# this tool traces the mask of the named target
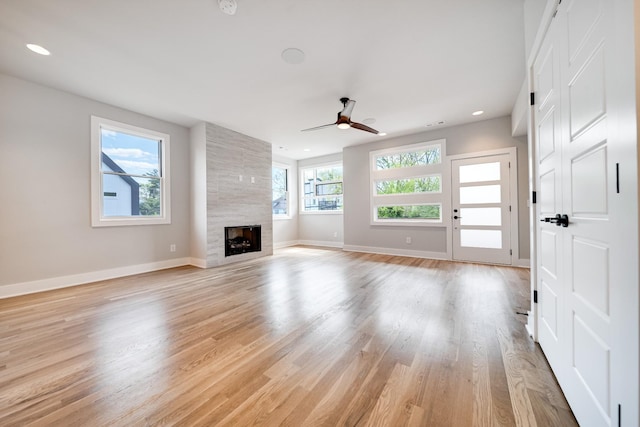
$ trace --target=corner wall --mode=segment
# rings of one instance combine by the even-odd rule
[[[273,254],[273,227],[271,201],[272,161],[271,144],[207,122],[205,126],[206,148],[206,209],[207,214],[206,259],[206,267],[212,267]],[[224,228],[245,225],[261,225],[261,235],[262,246],[261,251],[225,257]]]
[[[509,147],[517,147],[518,176],[519,251],[518,258],[522,260],[529,260],[529,223],[527,203],[528,195],[528,167],[526,138],[515,138],[511,136],[511,120],[509,116],[483,121],[384,140],[372,143],[348,147],[343,150],[345,208],[344,206],[344,247],[359,250],[447,259],[447,246],[448,220],[444,220],[442,226],[426,227],[370,225],[370,186],[369,155],[370,151],[446,138],[447,155],[453,155],[491,150]],[[411,237],[411,245],[406,244],[406,237]],[[449,217],[451,212],[443,212],[443,217]]]
[[[289,218],[279,218],[273,217],[273,241],[274,249],[298,244],[299,209],[298,182],[298,161],[280,156],[272,155],[273,164],[285,166],[289,168],[288,184],[289,202]]]
[[[189,134],[186,128],[116,107],[5,75],[0,74],[0,199],[0,297],[28,293],[145,271],[187,264],[190,256],[189,227]],[[171,138],[171,201],[172,223],[167,225],[153,225],[91,228],[90,152],[90,115],[98,116],[169,134]],[[170,244],[176,244],[176,252],[169,252]]]

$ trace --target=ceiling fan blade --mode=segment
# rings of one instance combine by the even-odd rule
[[[352,100],[347,100],[343,109],[340,114],[340,117],[350,118],[356,101]]]
[[[354,122],[351,122],[351,127],[354,128],[372,133],[377,134],[380,132],[376,130],[363,124],[358,123]]]
[[[330,123],[332,124],[327,124],[319,126],[301,130],[303,132],[317,130],[325,128],[332,127],[336,125],[336,123]]]

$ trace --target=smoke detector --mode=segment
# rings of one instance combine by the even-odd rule
[[[236,12],[237,8],[237,4],[235,0],[218,0],[219,7],[222,12],[229,15],[234,15]]]

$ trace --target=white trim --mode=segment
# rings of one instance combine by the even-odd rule
[[[171,190],[170,169],[170,135],[152,130],[139,127],[91,115],[91,122],[91,223],[92,227],[119,226],[171,224],[171,199],[170,194]],[[101,140],[101,127],[111,130],[147,138],[156,138],[161,141],[161,157],[160,161],[161,175],[160,180],[161,216],[157,217],[133,216],[103,217],[103,202]]]
[[[442,227],[445,222],[446,207],[445,195],[450,187],[450,176],[446,174],[447,170],[446,138],[439,139],[375,150],[369,152],[369,177],[370,193],[369,197],[370,213],[370,226],[393,226]],[[400,153],[406,153],[436,147],[440,149],[440,163],[394,169],[378,170],[376,158],[382,155]],[[440,190],[436,192],[393,194],[377,194],[376,185],[378,181],[429,177],[437,175],[440,179]],[[426,205],[424,204],[440,204],[440,220],[420,219],[377,219],[377,207],[384,206]]]
[[[299,245],[301,244],[300,241],[296,240],[292,240],[294,241],[274,242],[273,244],[273,248],[275,249],[279,249],[287,247]]]
[[[514,259],[513,262],[512,266],[515,267],[527,268],[531,268],[531,261],[530,259],[526,259],[516,258],[518,259]]]
[[[272,161],[272,169],[275,167],[280,169],[284,169],[286,173],[286,187],[285,194],[287,206],[287,214],[272,214],[272,220],[286,220],[291,219],[291,212],[292,206],[290,194],[290,185],[291,181],[290,172],[292,169],[291,165],[287,165],[276,161]],[[272,187],[273,185],[273,175],[272,177]]]
[[[322,215],[331,214],[343,214],[344,210],[344,168],[342,160],[305,166],[299,166],[298,171],[299,198],[298,205],[298,212],[302,215],[314,215],[318,214]],[[338,166],[342,169],[342,179],[339,181],[331,181],[323,182],[323,184],[341,183],[343,192],[338,195],[330,195],[318,196],[316,195],[317,177],[317,169],[322,168],[335,167]],[[327,210],[305,210],[305,200],[310,199],[321,198],[326,197],[342,198],[343,205],[341,209]],[[305,188],[304,174],[303,171],[310,169],[314,171],[314,182],[313,186],[314,194],[313,196],[306,197],[304,192]]]
[[[64,276],[0,286],[0,299],[64,288],[133,275],[182,266],[191,264],[192,259],[188,257],[135,265]]]
[[[516,266],[517,259],[516,257],[519,252],[519,234],[518,195],[517,158],[517,147],[505,147],[505,148],[448,156],[449,175],[451,176],[453,170],[451,166],[454,160],[459,160],[500,155],[508,155],[511,166],[509,170],[510,204],[511,202],[510,222],[511,226],[510,235],[511,240],[510,243],[512,252],[510,265]],[[453,228],[451,225],[451,218],[449,215],[449,232],[447,236],[447,246],[452,249],[450,255],[453,260],[452,246],[453,244]],[[452,203],[453,189],[450,190],[449,203]]]
[[[344,244],[343,242],[330,241],[326,241],[304,240],[299,240],[297,244],[299,245],[312,246],[324,247],[337,248],[343,248]]]
[[[448,257],[446,252],[438,252],[422,251],[390,248],[374,247],[351,245],[344,245],[343,250],[350,252],[360,252],[386,255],[401,256],[405,256],[417,258],[432,259],[438,260],[451,261]]]
[[[195,258],[191,257],[193,258],[190,258],[189,265],[191,265],[199,268],[206,269],[207,267],[207,263],[206,259]]]

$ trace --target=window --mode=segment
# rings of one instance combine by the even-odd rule
[[[334,165],[320,167],[301,169],[302,184],[301,210],[304,214],[312,212],[319,213],[334,212],[343,210],[343,172],[342,165]]]
[[[272,166],[272,209],[274,217],[289,218],[289,203],[288,180],[288,170],[286,167]]]
[[[371,169],[370,173],[372,189],[371,204],[372,220],[373,224],[421,225],[440,224],[442,220],[443,168],[442,158],[445,146],[445,140],[432,141],[434,142],[416,144],[371,152]]]
[[[92,132],[92,226],[111,226],[145,224],[170,224],[168,164],[169,166],[169,135],[93,116],[91,124]]]

